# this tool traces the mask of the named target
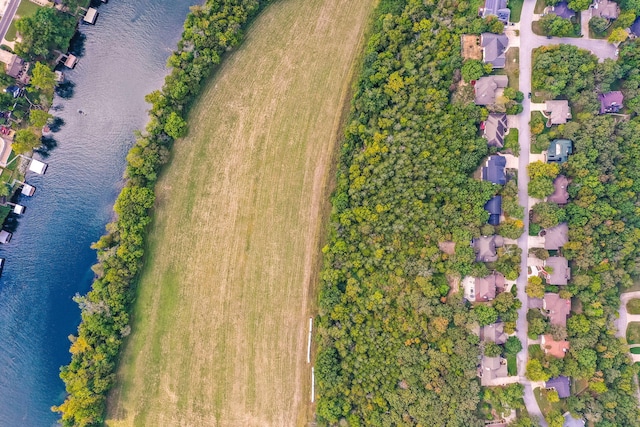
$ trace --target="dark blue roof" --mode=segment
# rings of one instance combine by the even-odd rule
[[[490,214],[501,214],[502,210],[502,197],[500,196],[495,196],[487,202],[484,207]]]
[[[640,17],[636,19],[636,20],[632,25],[630,28],[632,34],[633,33],[635,35],[640,37]]]
[[[569,8],[568,6],[568,2],[564,1],[559,3],[554,6],[553,13],[560,17],[565,19],[569,19],[576,15],[576,12]]]
[[[502,185],[506,184],[506,177],[505,173],[506,159],[501,156],[495,155],[490,157],[482,171],[483,180]]]
[[[545,383],[546,388],[553,388],[557,391],[560,398],[566,398],[570,396],[570,381],[568,377],[564,376],[557,376],[559,377],[552,378]]]
[[[499,225],[500,223],[500,215],[498,214],[492,214],[489,216],[488,223],[489,224],[495,226]]]

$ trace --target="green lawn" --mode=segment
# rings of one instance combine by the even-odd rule
[[[557,410],[563,413],[567,411],[566,405],[564,400],[562,399],[558,402],[552,403],[548,401],[547,397],[547,393],[548,393],[546,389],[536,388],[534,391],[534,395],[541,411],[544,417],[552,410]]]
[[[632,354],[640,354],[640,347],[633,347],[629,349]]]
[[[504,150],[510,150],[514,156],[518,157],[520,153],[519,136],[519,132],[517,128],[509,129],[509,133],[505,136],[504,141]]]
[[[631,322],[628,324],[626,336],[627,338],[627,342],[630,344],[640,344],[640,322]]]
[[[534,13],[537,14],[541,14],[544,10],[546,6],[546,4],[545,0],[537,0],[536,3],[534,10]]]
[[[629,300],[627,304],[627,309],[630,314],[640,314],[640,299],[636,298]]]
[[[519,22],[520,20],[522,10],[523,6],[524,0],[509,0],[508,2],[508,6],[511,11],[510,20],[512,22]]]
[[[507,363],[508,375],[511,376],[516,376],[517,374],[517,360],[516,355],[507,355]]]
[[[13,20],[9,27],[5,36],[6,41],[15,41],[17,32],[15,25],[15,21],[20,17],[26,17],[34,15],[40,6],[32,2],[27,0],[22,0],[16,12],[16,16]]]
[[[528,350],[530,359],[538,358],[542,358],[544,355],[543,351],[539,344],[535,344],[533,345],[529,345]]]

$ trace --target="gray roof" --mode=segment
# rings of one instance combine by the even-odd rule
[[[601,104],[600,110],[600,114],[611,113],[617,113],[623,106],[624,97],[622,91],[613,91],[602,94],[598,94],[598,98]]]
[[[560,376],[553,378],[549,379],[545,384],[545,388],[552,388],[557,391],[560,398],[566,398],[570,396],[570,381],[568,377],[564,376]]]
[[[547,162],[556,162],[563,163],[567,161],[570,154],[572,154],[572,141],[565,139],[555,139],[550,142],[549,148],[547,152]]]
[[[568,203],[569,197],[568,189],[569,181],[567,177],[563,175],[558,175],[553,182],[554,188],[554,192],[549,196],[546,201],[555,203],[559,205],[564,205]]]
[[[490,146],[494,146],[500,148],[504,147],[504,136],[508,129],[507,120],[507,114],[491,113],[485,121],[483,135],[487,140],[487,144]]]
[[[609,0],[597,0],[595,3],[594,8],[592,8],[592,17],[599,17],[611,20],[617,19],[620,13],[620,9],[617,3]]]
[[[507,0],[485,0],[485,5],[482,14],[483,18],[492,15],[497,16],[499,20],[505,23],[509,22],[510,16],[510,9],[507,8]]]
[[[475,88],[475,103],[478,105],[488,105],[496,103],[496,92],[501,88],[506,88],[508,85],[508,77],[505,75],[494,75],[482,77],[476,81]]]
[[[490,275],[482,278],[475,278],[474,284],[475,300],[477,302],[490,301],[494,299],[496,295],[496,287],[503,288],[506,281],[504,276],[501,273],[495,272]]]
[[[545,267],[551,267],[552,272],[550,272],[548,277],[547,282],[552,285],[566,285],[570,277],[570,269],[568,265],[568,260],[561,256],[556,256],[550,257],[545,261]]]
[[[567,223],[561,223],[556,226],[544,230],[545,232],[544,236],[545,238],[544,248],[548,250],[557,250],[563,246],[568,242],[568,227]]]
[[[492,64],[494,68],[504,68],[506,63],[506,55],[505,53],[509,42],[507,36],[503,34],[483,33],[481,36],[481,45],[483,48],[483,62]]]
[[[569,19],[575,16],[576,14],[577,13],[568,7],[568,2],[564,1],[559,3],[553,7],[553,13],[560,17],[565,19]]]
[[[505,172],[506,160],[504,157],[498,155],[490,156],[486,163],[485,167],[482,168],[482,179],[486,181],[496,184],[502,185],[506,184],[506,176]]]
[[[495,262],[498,258],[496,248],[503,246],[504,240],[502,236],[496,235],[491,236],[484,236],[477,238],[472,241],[472,245],[476,254],[476,261],[481,262]]]
[[[16,55],[14,55],[11,62],[7,65],[6,74],[11,77],[16,78],[16,79],[20,77],[24,67],[24,60]]]
[[[483,336],[485,341],[490,341],[494,342],[499,345],[503,344],[508,340],[508,335],[504,331],[504,323],[501,322],[485,326],[482,328]]]
[[[543,308],[546,310],[551,324],[566,327],[567,316],[569,315],[571,307],[571,300],[559,298],[559,294],[553,293],[545,293],[543,301]]]
[[[569,105],[567,100],[551,100],[546,102],[546,111],[549,116],[549,120],[552,125],[563,124],[567,122],[567,120],[571,118],[571,114]]]
[[[500,357],[491,357],[483,356],[481,365],[482,367],[482,376],[481,383],[486,384],[490,381],[499,378],[505,378],[508,376],[508,372],[507,368],[506,361]]]

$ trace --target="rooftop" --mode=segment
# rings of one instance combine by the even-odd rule
[[[491,357],[483,356],[481,363],[482,372],[481,383],[483,385],[488,385],[493,380],[499,378],[506,378],[508,375],[506,360],[499,357]]]
[[[508,37],[503,34],[483,33],[481,36],[481,45],[483,49],[483,62],[492,64],[494,68],[504,68],[506,63],[506,52],[509,42]]]
[[[630,27],[631,33],[638,37],[640,37],[640,17],[638,17]]]
[[[485,165],[482,169],[482,179],[490,182],[494,184],[502,185],[506,184],[506,176],[505,172],[506,160],[504,157],[498,155],[494,155],[489,157]]]
[[[570,300],[560,298],[558,294],[554,293],[545,293],[543,301],[543,307],[546,311],[551,324],[554,325],[566,327],[567,318],[570,312],[571,306]]]
[[[488,211],[490,215],[489,218],[488,223],[495,226],[500,224],[500,216],[502,212],[502,196],[495,196],[485,204],[484,209]]]
[[[545,384],[545,388],[552,388],[557,391],[560,398],[566,398],[570,396],[570,379],[565,376],[559,376],[554,378],[549,379]]]
[[[542,336],[541,342],[541,346],[546,354],[559,358],[563,358],[570,348],[569,342],[565,340],[559,341],[555,341],[550,333]]]
[[[505,282],[505,277],[501,273],[495,272],[490,275],[483,278],[475,278],[475,301],[477,302],[490,301],[494,299],[496,295],[496,288],[504,288]]]
[[[548,116],[548,125],[554,125],[567,123],[565,122],[572,117],[569,105],[567,100],[551,100],[546,102],[545,111]]]
[[[570,270],[567,259],[561,256],[555,256],[553,257],[549,257],[545,262],[545,267],[551,267],[552,271],[548,274],[547,282],[552,285],[567,285],[568,281],[570,278]]]
[[[624,97],[621,91],[613,91],[597,95],[601,105],[600,108],[600,114],[611,113],[618,113],[623,106]]]
[[[570,154],[572,154],[572,141],[565,139],[556,139],[551,141],[549,148],[547,152],[547,162],[554,162],[563,163],[567,161]]]
[[[507,0],[485,0],[485,3],[482,15],[483,18],[491,15],[497,16],[499,20],[505,23],[509,22],[510,16],[510,9],[507,8]]]
[[[548,195],[547,201],[555,203],[559,205],[564,205],[568,203],[569,197],[568,189],[569,181],[567,177],[563,175],[558,175],[553,182],[554,187],[554,191],[549,197]]]
[[[502,236],[496,235],[490,236],[484,236],[477,238],[472,241],[472,245],[476,254],[476,261],[481,262],[494,262],[498,260],[497,252],[496,248],[503,246],[504,240]]]
[[[568,227],[567,223],[561,223],[553,227],[544,230],[544,238],[545,236],[544,248],[548,250],[558,250],[568,242]]]
[[[507,120],[507,114],[491,113],[484,122],[484,128],[483,135],[487,140],[487,144],[490,146],[494,146],[500,148],[504,147],[504,136],[508,129]]]
[[[482,77],[476,81],[475,88],[475,103],[478,105],[490,105],[495,103],[499,90],[508,87],[508,77],[505,75],[494,75]]]
[[[599,17],[611,20],[617,19],[620,13],[620,9],[617,3],[609,0],[596,0],[594,6],[592,10],[592,17]]]
[[[483,337],[485,341],[490,341],[494,342],[499,345],[503,344],[508,340],[508,335],[504,331],[504,323],[500,322],[482,327],[482,331]]]
[[[564,1],[557,4],[552,8],[552,12],[558,16],[565,19],[569,19],[573,18],[576,14],[577,13],[568,7],[568,2]]]

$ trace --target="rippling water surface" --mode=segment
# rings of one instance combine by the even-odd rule
[[[145,94],[161,86],[167,58],[179,38],[188,7],[198,0],[113,0],[100,8],[96,26],[80,26],[84,36],[84,55],[75,69],[65,74],[75,85],[71,99],[55,98],[54,105],[60,108],[55,114],[66,122],[55,135],[57,145],[46,160],[50,167],[44,177],[28,175],[27,181],[38,188],[33,197],[20,200],[28,209],[17,221],[17,227],[11,242],[0,247],[0,256],[8,260],[0,281],[0,426],[42,427],[56,424],[57,416],[49,410],[50,406],[61,403],[64,397],[64,386],[58,376],[60,367],[70,359],[68,335],[75,332],[80,319],[79,310],[71,298],[88,290],[93,276],[90,267],[95,261],[95,253],[88,246],[99,238],[112,215],[112,205],[119,191],[126,153],[133,142],[132,131],[145,126],[147,105],[143,99]]]

